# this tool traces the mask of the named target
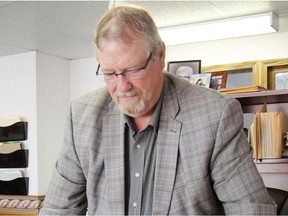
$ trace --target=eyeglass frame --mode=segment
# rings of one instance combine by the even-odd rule
[[[146,69],[150,62],[152,58],[152,53],[151,51],[143,67],[127,70],[123,72],[119,73],[114,72],[108,73],[99,74],[100,66],[100,62],[98,65],[96,72],[96,76],[103,75],[105,78],[105,74],[107,76],[112,76],[113,74],[116,78],[121,75],[124,77],[127,77],[129,79],[127,76],[127,74],[131,74],[140,72],[141,71]]]

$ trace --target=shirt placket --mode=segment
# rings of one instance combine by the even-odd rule
[[[135,215],[140,215],[141,210],[142,192],[143,179],[144,161],[144,147],[145,143],[144,134],[143,132],[139,132],[139,133],[135,135],[135,142],[133,145],[131,154],[131,158],[133,162],[133,164],[131,167],[130,177],[131,183],[130,199],[129,203],[130,213],[131,213]]]

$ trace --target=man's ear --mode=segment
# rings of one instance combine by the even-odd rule
[[[164,42],[163,41],[160,45],[159,60],[163,66],[162,70],[163,68],[164,70],[165,64],[166,51],[166,47]]]

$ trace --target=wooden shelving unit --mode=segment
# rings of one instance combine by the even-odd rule
[[[248,93],[235,94],[231,94],[231,96],[237,99],[241,103],[242,107],[244,113],[256,113],[266,102],[267,106],[267,111],[271,112],[280,111],[288,115],[288,90],[269,90],[265,91]],[[282,189],[288,191],[288,163],[285,159],[284,163],[280,158],[279,161],[278,162],[276,158],[273,162],[257,162],[256,166],[259,172],[262,176],[264,181],[267,186]]]
[[[238,100],[242,106],[243,113],[256,113],[266,102],[267,108],[267,112],[284,112],[288,117],[288,90],[272,90],[276,88],[275,77],[277,73],[284,73],[288,72],[288,58],[282,58],[280,59],[273,59],[242,62],[227,64],[206,66],[201,68],[201,73],[221,72],[226,73],[228,79],[229,74],[246,72],[248,71],[252,73],[252,79],[251,81],[252,85],[259,85],[270,90],[265,91],[235,94],[229,94]],[[279,162],[267,163],[269,162],[255,163],[258,170],[262,176],[264,181],[267,186],[283,189],[288,191],[288,162],[284,162],[280,159]],[[239,82],[239,86],[234,87],[242,87]]]
[[[288,115],[288,90],[269,90],[265,91],[257,92],[253,92],[238,94],[231,94],[231,96],[237,99],[241,103],[242,107],[244,113],[255,113],[258,111],[260,107],[266,103],[268,111],[280,111]]]
[[[276,173],[281,174],[288,174],[288,164],[287,162],[271,163],[265,163],[257,162],[256,165],[259,172],[265,174],[263,173],[270,174]]]

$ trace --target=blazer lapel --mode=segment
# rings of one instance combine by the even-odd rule
[[[107,192],[109,207],[110,214],[115,215],[125,215],[125,199],[124,164],[124,117],[120,114],[118,110],[114,109],[110,114],[104,116],[103,125],[103,137],[104,155],[105,173],[105,177],[107,188]]]
[[[167,215],[169,211],[172,193],[174,185],[177,164],[178,150],[179,138],[181,126],[181,123],[169,119],[161,120],[161,124],[169,125],[171,126],[162,130],[158,130],[157,153],[155,176],[154,194],[153,205],[153,215]]]
[[[173,88],[170,84],[168,84],[166,78],[166,82],[164,85],[165,91],[164,89],[165,94],[163,100],[161,115],[159,120],[159,124],[157,140],[156,147],[157,151],[156,156],[155,184],[154,187],[153,210],[153,215],[167,215],[169,211],[175,179],[176,173],[179,141],[182,123],[175,119],[179,111],[179,106],[178,102],[177,97]]]

